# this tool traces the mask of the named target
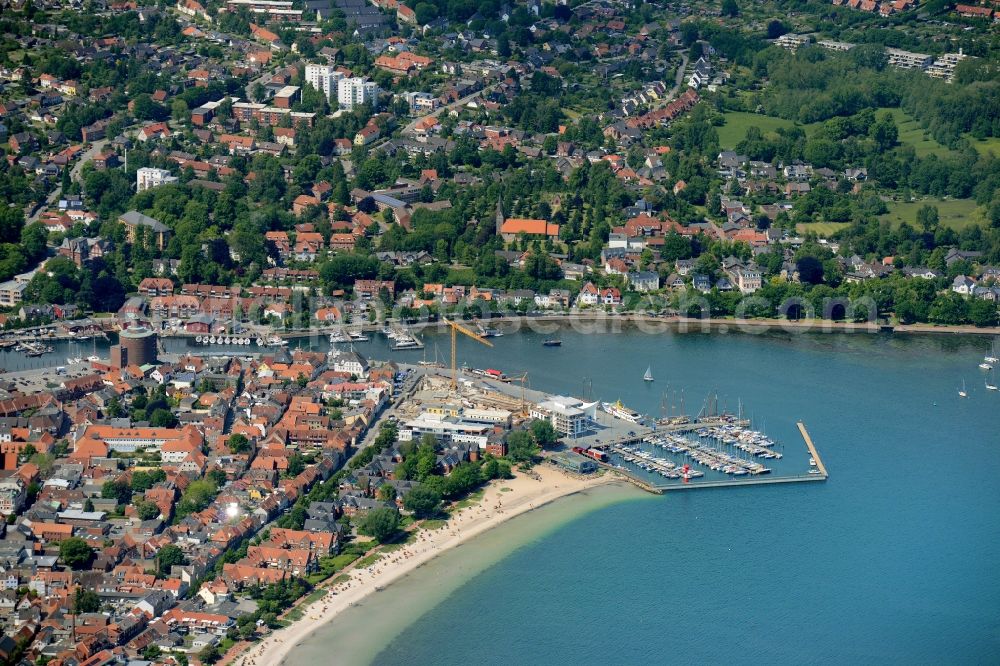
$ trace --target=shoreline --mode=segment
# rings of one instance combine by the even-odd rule
[[[543,463],[534,469],[537,479],[522,472],[512,479],[493,481],[485,487],[485,494],[479,502],[455,512],[440,529],[419,529],[417,540],[382,555],[378,561],[363,569],[346,569],[338,575],[350,575],[350,580],[329,587],[319,586],[328,593],[303,609],[304,617],[286,627],[275,630],[260,642],[251,645],[228,662],[237,666],[266,666],[285,663],[290,653],[315,632],[374,593],[384,589],[440,555],[518,516],[577,493],[603,485],[623,482],[615,475],[606,473],[596,478],[574,478]]]
[[[707,318],[703,319],[675,316],[663,317],[637,313],[610,313],[594,311],[530,316],[479,318],[463,321],[468,324],[482,322],[503,328],[506,334],[533,329],[535,324],[586,324],[590,327],[582,332],[602,334],[618,332],[625,325],[646,328],[646,332],[659,333],[669,330],[680,333],[733,332],[757,333],[777,330],[792,333],[844,333],[891,334],[1000,336],[1000,327],[978,327],[970,325],[942,326],[922,323],[908,324],[838,321],[818,318],[795,320],[772,318]],[[380,332],[387,322],[367,323],[356,325],[342,324],[299,331],[276,331],[270,334],[286,340],[304,339],[314,336],[327,336],[346,327],[369,333]],[[439,321],[420,321],[406,326],[411,329],[420,332],[437,327],[444,331],[446,325]],[[175,331],[160,337],[164,339],[195,339],[199,334]],[[270,348],[251,346],[250,350],[257,351]],[[536,331],[542,333],[552,333],[555,329],[550,329]],[[398,323],[396,319],[388,323]]]

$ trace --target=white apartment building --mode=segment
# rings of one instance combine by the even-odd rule
[[[343,73],[336,71],[334,67],[329,65],[307,64],[305,70],[305,81],[318,91],[322,91],[328,100],[331,100],[338,95],[338,84],[340,80],[344,78]]]
[[[587,403],[575,398],[563,396],[553,396],[549,399],[535,405],[530,409],[530,418],[535,419],[549,421],[557,432],[564,436],[575,437],[586,431],[590,421],[596,418],[596,403]]]
[[[24,293],[27,287],[27,283],[14,280],[10,280],[0,284],[0,307],[10,307],[18,305],[22,302]]]
[[[888,56],[889,64],[893,66],[905,69],[925,69],[932,64],[933,60],[932,56],[925,54],[910,52],[893,48],[886,48],[885,50]]]
[[[148,167],[138,168],[136,175],[136,186],[137,192],[140,192],[157,187],[161,185],[177,182],[178,178],[171,175],[170,170]]]
[[[366,103],[375,104],[380,89],[376,83],[360,77],[352,78],[343,78],[338,81],[338,104],[341,109],[351,110],[355,107]]]

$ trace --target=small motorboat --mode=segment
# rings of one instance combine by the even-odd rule
[[[562,342],[560,339],[554,339],[550,338],[543,341],[543,346],[550,347],[557,347],[561,346]]]

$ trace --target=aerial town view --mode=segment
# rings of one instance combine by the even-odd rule
[[[233,666],[732,663],[1000,663],[1000,383],[1000,0],[851,0],[0,0],[0,446],[0,666]]]

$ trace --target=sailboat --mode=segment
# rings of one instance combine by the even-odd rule
[[[92,355],[87,358],[87,362],[96,362],[100,361],[100,357],[96,353],[96,335],[93,339],[93,348]]]
[[[422,361],[418,361],[418,365],[428,367],[443,367],[441,363],[438,360],[438,351],[437,344],[435,341],[434,346],[435,355],[434,353],[434,361],[428,361],[426,357],[426,347],[424,347],[424,352]]]
[[[967,395],[966,387],[964,379],[963,379],[962,383],[962,387],[959,391],[959,396],[964,398],[968,396]]]
[[[644,381],[649,382],[653,382],[654,378],[651,371],[651,366],[649,366],[646,371],[643,377]]]
[[[991,346],[990,352],[984,358],[984,363],[989,364],[996,364],[999,360],[996,355],[995,342],[993,342]]]
[[[985,387],[987,390],[994,391],[1000,390],[996,384],[995,375],[995,371],[991,371],[990,377],[985,382]]]

